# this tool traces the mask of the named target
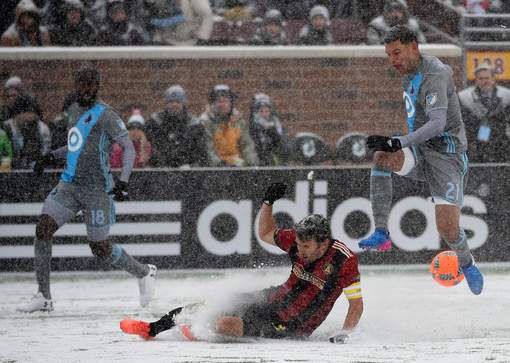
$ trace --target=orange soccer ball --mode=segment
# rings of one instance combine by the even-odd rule
[[[463,280],[464,276],[459,264],[457,255],[452,251],[443,251],[435,256],[432,261],[429,269],[431,273],[434,280],[441,285],[447,287],[455,286]]]

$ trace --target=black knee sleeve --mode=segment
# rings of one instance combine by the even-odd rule
[[[97,258],[101,260],[106,261],[111,258],[112,248],[111,243],[104,241],[101,242],[89,242],[89,246],[91,249],[93,255]]]

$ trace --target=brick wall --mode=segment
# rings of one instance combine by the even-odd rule
[[[105,101],[119,110],[123,117],[128,117],[132,106],[140,106],[146,117],[163,106],[162,94],[168,86],[178,83],[188,90],[189,107],[193,113],[200,114],[204,109],[210,88],[217,83],[228,83],[240,97],[236,105],[246,116],[252,95],[256,92],[265,92],[272,97],[287,129],[291,135],[304,131],[314,132],[322,136],[332,144],[345,133],[355,131],[386,134],[400,131],[404,117],[399,76],[391,70],[385,57],[375,57],[333,58],[282,58],[166,59],[106,59],[92,60],[99,68],[103,77],[102,96]],[[16,74],[26,81],[28,87],[39,99],[48,120],[52,120],[60,109],[64,95],[72,89],[71,74],[83,61],[50,59],[46,60],[8,60],[0,58],[0,79]],[[456,56],[442,59],[454,67],[457,84],[461,84],[461,59]]]

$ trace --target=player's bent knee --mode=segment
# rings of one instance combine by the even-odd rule
[[[50,240],[58,229],[59,228],[57,222],[53,218],[46,214],[43,214],[39,219],[36,226],[36,238],[39,240],[46,241]]]
[[[451,205],[436,205],[436,226],[438,231],[442,238],[447,241],[452,242],[457,240],[459,235],[459,224],[460,212],[457,206]]]
[[[402,166],[404,162],[404,153],[400,150],[392,153],[391,152],[375,151],[373,159],[373,164],[376,166],[386,168],[390,170],[395,172],[401,170]]]
[[[110,243],[106,241],[101,241],[99,242],[89,242],[89,246],[94,256],[100,259],[106,259],[110,257],[112,252],[112,247]]]
[[[217,333],[224,335],[238,337],[243,337],[243,332],[244,324],[242,319],[238,317],[222,317],[217,320],[216,325],[216,329]]]

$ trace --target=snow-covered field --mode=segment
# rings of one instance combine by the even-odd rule
[[[341,327],[346,312],[346,300],[342,297],[326,321],[308,341],[287,341],[255,340],[225,343],[213,340],[203,322],[213,310],[227,303],[228,297],[237,292],[248,292],[283,282],[288,277],[289,269],[189,271],[159,271],[156,299],[147,310],[138,307],[138,287],[136,281],[121,272],[53,273],[52,288],[55,311],[49,314],[40,313],[27,315],[15,312],[15,305],[36,291],[33,274],[0,274],[0,362],[229,362],[510,362],[510,264],[481,264],[487,282],[482,296],[471,295],[465,282],[453,288],[443,288],[433,282],[425,265],[404,267],[361,267],[365,310],[358,331],[346,345],[329,344],[327,337]],[[126,316],[152,321],[173,307],[203,300],[208,301],[201,311],[188,317],[199,335],[214,342],[185,342],[176,331],[164,332],[152,341],[144,341],[135,336],[123,334],[119,328],[119,321]]]

